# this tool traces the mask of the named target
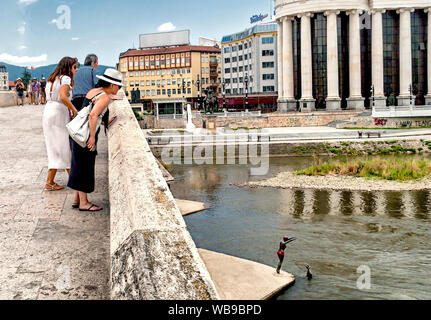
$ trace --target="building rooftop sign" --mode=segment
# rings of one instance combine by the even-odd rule
[[[259,15],[255,15],[250,18],[250,23],[252,24],[262,21],[269,16],[268,15],[268,14],[263,15],[261,14]]]
[[[149,48],[154,48],[185,45],[190,45],[190,30],[181,30],[183,31],[164,32],[160,33],[142,34],[140,36],[140,49]]]

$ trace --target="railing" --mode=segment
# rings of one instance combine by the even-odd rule
[[[423,105],[412,105],[410,106],[374,106],[372,109],[372,116],[375,118],[398,117],[431,117],[431,106]]]
[[[182,119],[186,118],[186,115],[184,114],[159,114],[158,117],[158,119]]]

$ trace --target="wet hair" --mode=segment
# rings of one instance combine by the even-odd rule
[[[84,65],[87,66],[91,66],[92,63],[96,63],[98,60],[98,59],[97,55],[93,54],[88,54],[86,58],[85,57]]]
[[[78,58],[65,57],[61,59],[53,73],[50,75],[47,81],[48,82],[54,83],[56,78],[65,75],[70,77],[72,81],[71,85],[74,86],[74,77],[72,71],[72,69],[73,65],[78,64]]]

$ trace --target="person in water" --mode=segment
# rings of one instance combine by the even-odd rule
[[[285,250],[287,246],[287,244],[297,239],[295,238],[290,238],[286,236],[284,237],[283,237],[282,241],[280,241],[279,249],[277,253],[279,259],[279,263],[277,269],[277,273],[280,274],[281,267],[285,256]]]

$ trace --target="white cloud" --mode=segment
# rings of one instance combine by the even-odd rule
[[[171,22],[166,22],[168,23],[165,23],[161,25],[157,28],[158,32],[168,32],[176,30],[176,26]]]
[[[0,53],[0,61],[3,61],[7,63],[19,65],[32,64],[46,62],[48,57],[47,54],[43,54],[39,56],[32,57],[26,56],[15,56],[5,53]]]
[[[27,46],[23,45],[21,45],[20,47],[19,45],[19,50],[23,50],[27,49]]]
[[[77,41],[81,39],[78,37],[74,37],[70,39],[73,41]]]
[[[56,19],[54,19],[50,21],[49,24],[55,24],[59,21]]]
[[[33,3],[37,2],[39,0],[19,0],[18,4],[19,2],[19,4],[23,4],[27,6],[32,4]]]

